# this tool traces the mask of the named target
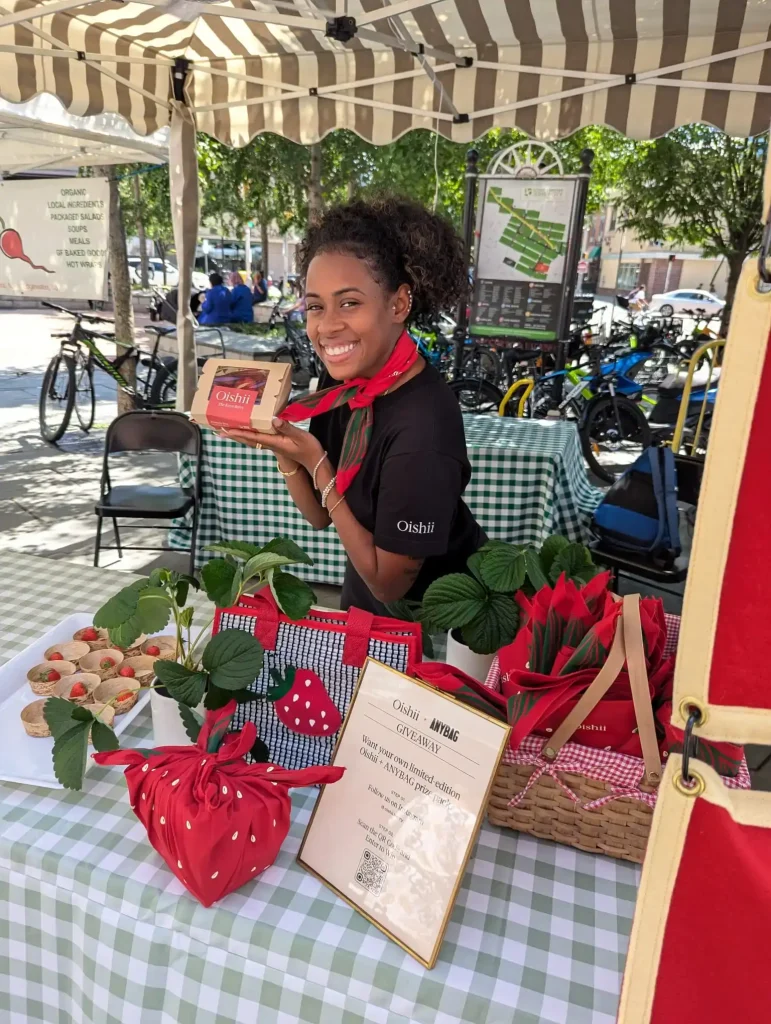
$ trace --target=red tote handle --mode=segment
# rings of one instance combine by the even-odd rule
[[[362,668],[368,655],[369,644],[375,616],[371,613],[352,606],[347,613],[347,620],[345,628],[345,637],[342,661],[344,665]]]

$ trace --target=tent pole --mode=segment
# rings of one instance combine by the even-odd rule
[[[577,269],[580,252],[592,165],[595,153],[590,149],[585,149],[580,152],[581,166],[577,183],[576,197],[567,252],[565,258],[567,270],[564,282],[561,322],[558,328],[558,347],[556,355],[556,369],[561,371],[565,367],[577,278]],[[562,378],[555,378],[554,398],[556,402],[560,402],[562,390]]]
[[[463,239],[465,264],[468,272],[470,265],[471,253],[474,239],[476,198],[478,182],[478,166],[479,152],[473,148],[467,152],[463,223]],[[456,326],[453,335],[455,345],[454,368],[454,378],[460,378],[463,353],[468,326],[467,297],[464,293],[459,302],[456,317]]]
[[[196,145],[196,130],[194,116],[186,101],[185,88],[189,72],[189,64],[185,59],[179,59],[172,76],[173,94],[169,151],[169,168],[172,218],[179,275],[177,321],[178,358],[177,385],[177,409],[181,411],[189,410],[197,384],[197,366],[193,317],[190,304],[196,244],[199,222],[199,192]]]

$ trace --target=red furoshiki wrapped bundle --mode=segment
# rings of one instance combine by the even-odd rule
[[[124,765],[132,809],[146,829],[151,844],[186,888],[206,907],[247,883],[273,863],[288,832],[290,821],[290,788],[334,782],[340,779],[345,768],[321,766],[291,771],[272,764],[248,764],[242,759],[255,743],[256,727],[248,721],[239,733],[227,734],[236,704],[234,700],[223,709],[209,712],[195,745],[162,747],[145,753],[137,750],[117,750],[92,755],[100,765]]]

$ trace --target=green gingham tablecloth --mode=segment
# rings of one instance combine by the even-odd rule
[[[436,968],[428,972],[295,863],[295,858],[315,797],[315,790],[294,791],[291,832],[275,864],[256,880],[207,910],[190,897],[152,848],[129,807],[122,769],[95,769],[82,792],[76,793],[0,783],[0,1019],[5,1024],[356,1024],[613,1024],[639,875],[637,867],[484,825],[461,887]],[[71,612],[95,609],[132,577],[33,557],[0,554],[0,571],[10,594],[0,626],[1,663]],[[124,745],[146,745],[150,733],[149,711],[143,710],[124,734]]]
[[[514,543],[539,545],[551,533],[561,533],[573,540],[588,540],[590,517],[603,493],[589,485],[575,424],[558,421],[528,421],[481,415],[463,416],[472,476],[464,498],[487,535]],[[203,495],[195,564],[200,565],[213,555],[210,546],[223,540],[244,540],[263,544],[276,535],[292,536],[314,559],[314,567],[293,567],[293,571],[312,582],[342,585],[346,557],[334,527],[315,532],[295,507],[270,452],[252,449],[204,429],[203,464]],[[189,487],[194,481],[194,463],[188,456],[181,456],[180,482]],[[188,547],[190,533],[173,529],[170,542],[172,547]]]

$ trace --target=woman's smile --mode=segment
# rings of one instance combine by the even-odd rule
[[[318,342],[323,360],[327,365],[339,365],[348,361],[348,358],[356,349],[361,342],[356,341],[343,343],[338,341],[332,342]]]

